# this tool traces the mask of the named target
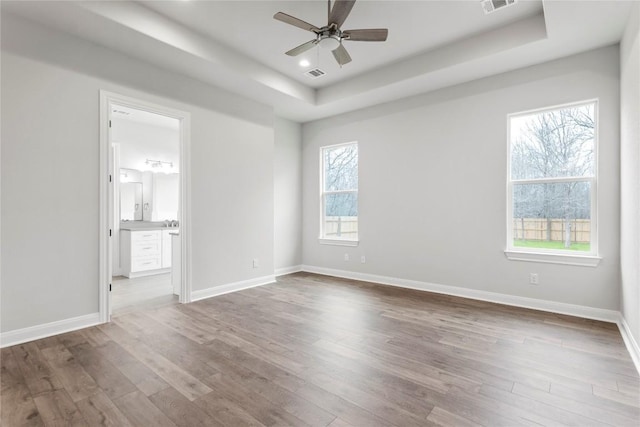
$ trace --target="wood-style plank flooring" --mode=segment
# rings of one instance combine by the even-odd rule
[[[40,425],[189,426],[462,426],[572,425],[577,426],[638,426],[640,422],[640,380],[615,325],[459,298],[301,273],[280,278],[277,283],[188,304],[147,307],[115,316],[111,323],[1,350],[2,426]]]

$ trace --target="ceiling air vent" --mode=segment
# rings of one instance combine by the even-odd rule
[[[310,77],[315,79],[323,76],[326,74],[324,71],[318,68],[315,68],[303,73]]]
[[[511,5],[515,4],[517,0],[482,0],[481,5],[485,14],[488,14]]]

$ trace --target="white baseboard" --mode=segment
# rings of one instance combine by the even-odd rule
[[[300,265],[276,270],[276,274],[209,288],[192,292],[192,302],[212,297],[268,284],[275,282],[276,276],[302,271],[411,289],[455,296],[569,315],[608,322],[617,323],[619,330],[636,368],[640,374],[640,347],[634,338],[624,317],[617,311],[502,294],[418,281],[305,265]],[[0,333],[0,348],[11,346],[76,330],[101,324],[99,312],[86,315],[11,331]]]
[[[31,341],[84,328],[101,324],[99,312],[77,317],[34,326],[6,332],[0,334],[0,347],[6,347]]]
[[[274,275],[269,275],[243,281],[231,283],[200,290],[193,291],[191,294],[191,302],[192,302],[229,293],[273,283],[277,280]]]
[[[338,277],[357,280],[398,287],[431,292],[508,305],[562,314],[614,323],[619,321],[619,311],[610,310],[551,301],[510,295],[439,284],[362,273],[313,266],[303,265],[302,271]]]
[[[628,324],[622,314],[619,315],[618,326],[621,334],[628,351],[629,351],[630,355],[638,373],[640,374],[640,347],[631,332]]]
[[[544,311],[603,321],[617,324],[624,342],[638,373],[640,373],[640,347],[633,336],[625,319],[619,311],[570,304],[503,294],[445,285],[375,275],[306,265],[301,265],[301,271],[375,283],[380,284],[455,296]]]
[[[302,265],[295,265],[297,266],[293,266],[275,269],[275,275],[276,277],[280,276],[294,273],[302,271]]]

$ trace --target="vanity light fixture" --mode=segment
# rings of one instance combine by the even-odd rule
[[[162,161],[158,160],[146,159],[145,164],[146,168],[153,172],[159,172],[170,173],[173,169],[173,162]]]
[[[172,162],[168,162],[157,160],[146,159],[145,164],[150,166],[152,168],[162,168],[165,166],[163,165],[168,165],[169,168],[173,168],[173,164]]]

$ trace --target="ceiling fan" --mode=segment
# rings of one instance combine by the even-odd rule
[[[328,0],[328,22],[326,26],[321,27],[317,27],[304,21],[279,11],[274,16],[275,19],[311,32],[315,33],[316,37],[309,41],[286,52],[290,56],[296,56],[312,48],[317,45],[324,47],[332,51],[334,57],[340,66],[348,63],[352,61],[351,57],[341,42],[346,40],[351,41],[370,41],[377,42],[386,41],[388,34],[388,29],[371,29],[341,30],[341,27],[351,11],[355,3],[355,0],[335,0],[332,9],[331,4],[331,0]]]

